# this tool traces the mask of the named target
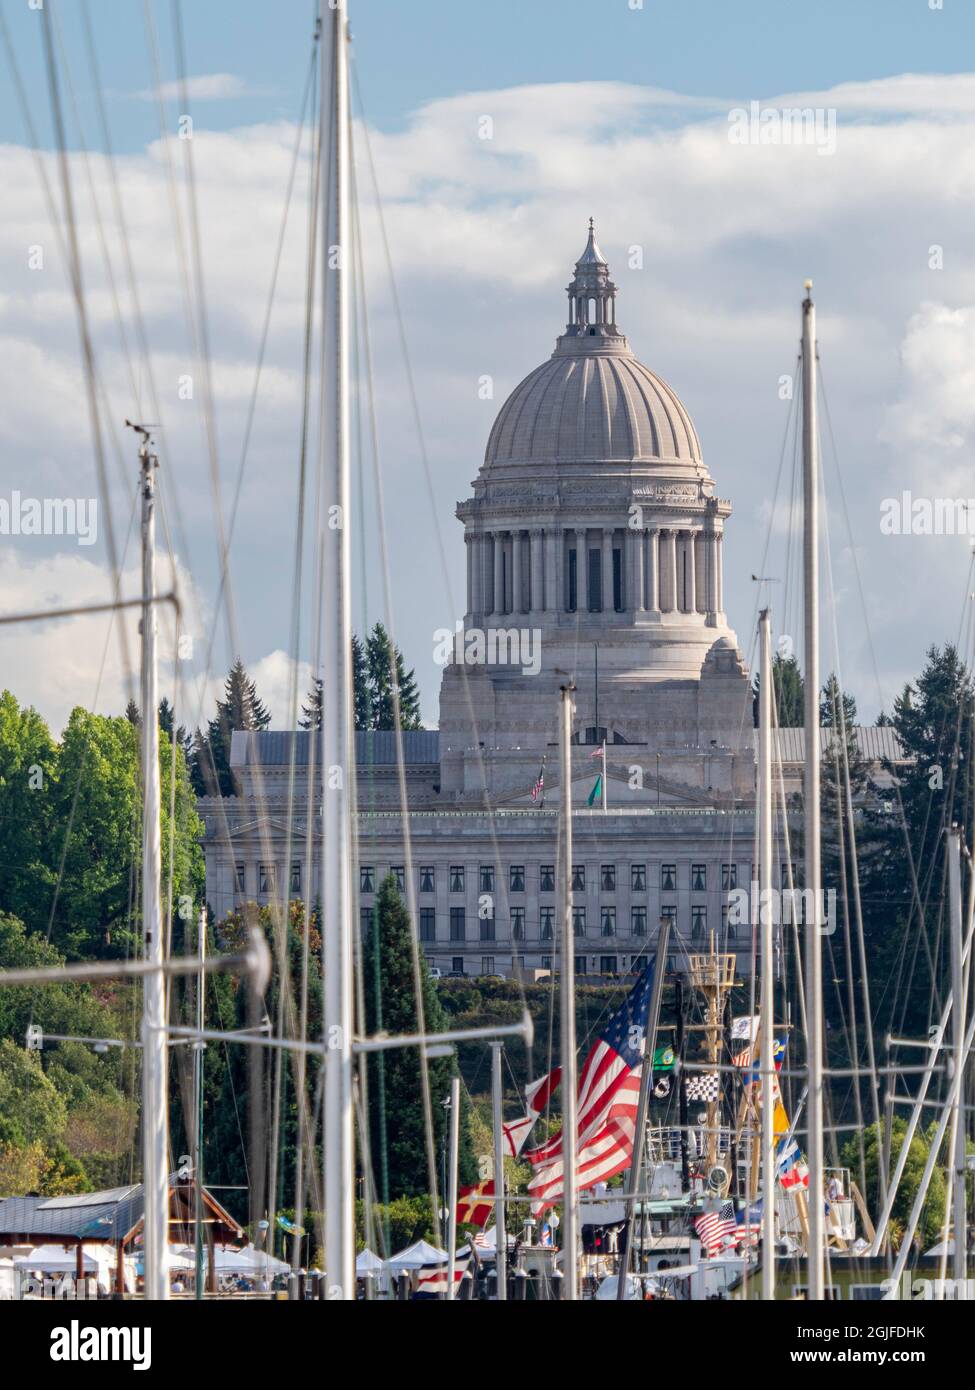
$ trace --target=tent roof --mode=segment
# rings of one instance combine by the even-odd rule
[[[387,1262],[387,1267],[391,1269],[415,1269],[428,1264],[434,1264],[446,1262],[448,1258],[447,1252],[439,1249],[424,1240],[419,1240],[390,1258]]]
[[[291,1267],[288,1263],[256,1249],[251,1243],[239,1250],[216,1247],[214,1260],[215,1268],[218,1273],[236,1272],[259,1275],[266,1271],[272,1275],[289,1271]]]
[[[384,1261],[370,1249],[366,1248],[357,1255],[356,1262],[356,1269],[357,1273],[365,1273],[371,1271],[378,1271],[384,1269]]]
[[[54,1244],[46,1244],[38,1246],[26,1255],[16,1257],[14,1263],[17,1268],[28,1271],[35,1269],[51,1272],[63,1272],[74,1273],[76,1269],[76,1253],[75,1249],[67,1250],[62,1246]],[[83,1251],[83,1267],[86,1273],[96,1273],[99,1269],[99,1262],[90,1251]]]

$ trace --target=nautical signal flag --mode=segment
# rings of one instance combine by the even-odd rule
[[[458,1195],[457,1213],[457,1224],[466,1224],[484,1228],[494,1209],[494,1202],[482,1200],[487,1197],[494,1198],[495,1191],[493,1178],[462,1189]]]
[[[598,774],[594,785],[587,799],[587,803],[590,808],[601,795],[602,787],[602,774]]]

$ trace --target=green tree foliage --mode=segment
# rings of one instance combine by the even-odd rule
[[[377,622],[364,645],[358,637],[352,636],[353,711],[355,730],[395,729],[395,709],[394,688],[399,690],[401,725],[404,729],[420,729],[419,694],[413,671],[407,672],[402,654],[392,642],[382,625]],[[317,677],[304,704],[299,726],[304,729],[317,729],[321,727],[323,703],[322,680]]]
[[[230,767],[232,732],[266,729],[271,720],[271,715],[258,695],[255,684],[248,676],[239,656],[232,666],[225,682],[224,697],[217,701],[216,716],[209,721],[205,738],[197,731],[194,749],[193,781],[198,794],[231,796],[237,794],[239,789]]]
[[[804,718],[804,684],[796,656],[777,652],[773,658],[772,673],[776,704],[772,725],[782,728],[803,726]],[[756,672],[752,682],[753,702],[753,722],[757,729],[759,722],[760,675]]]
[[[41,716],[32,708],[21,708],[9,690],[0,694],[0,905],[22,916],[49,901],[53,878],[50,849],[53,830],[52,789],[57,776],[58,750]]]
[[[418,1196],[430,1191],[418,1049],[404,1047],[372,1055],[369,1060],[369,1147],[377,1193],[384,1203],[397,1196]],[[414,985],[412,930],[406,907],[390,874],[380,886],[364,952],[364,987],[368,1032],[413,1033],[420,1027]],[[454,1057],[430,1059],[428,1066],[435,1149],[439,1161],[447,1116],[443,1106],[456,1066]],[[421,952],[420,965],[425,1031],[435,1033],[446,1028],[445,1016]],[[466,1122],[462,1115],[461,1181],[472,1182],[476,1172]]]
[[[935,1125],[929,1133],[917,1132],[911,1142],[903,1174],[892,1209],[891,1235],[896,1247],[899,1234],[905,1227],[921,1182]],[[917,1240],[922,1250],[930,1248],[941,1236],[945,1216],[946,1184],[943,1168],[937,1165],[933,1171],[926,1202],[919,1222]],[[876,1124],[868,1127],[863,1136],[865,1155],[866,1178],[869,1192],[877,1192],[879,1183],[879,1158],[881,1150],[881,1136]],[[892,1125],[888,1178],[892,1176],[906,1134],[907,1124],[901,1116],[895,1116]],[[859,1137],[854,1137],[843,1148],[843,1162],[855,1171],[859,1169]]]

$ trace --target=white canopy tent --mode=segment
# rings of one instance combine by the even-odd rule
[[[423,1240],[419,1240],[390,1258],[386,1263],[387,1269],[394,1274],[416,1270],[426,1265],[445,1263],[448,1259],[448,1253]]]
[[[216,1247],[214,1254],[214,1262],[217,1275],[223,1275],[235,1273],[250,1276],[260,1276],[266,1273],[271,1277],[283,1273],[288,1273],[291,1267],[288,1263],[255,1248],[251,1243],[241,1249]]]
[[[366,1247],[356,1258],[356,1274],[360,1277],[370,1273],[379,1274],[385,1267],[384,1261],[377,1255]]]

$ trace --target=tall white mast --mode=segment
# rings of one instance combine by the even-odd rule
[[[168,1041],[166,1031],[164,951],[161,897],[160,775],[159,762],[156,595],[155,586],[155,472],[159,459],[150,451],[148,434],[140,429],[143,439],[139,452],[140,470],[143,603],[141,613],[142,664],[141,677],[143,826],[142,853],[142,904],[145,959],[159,968],[146,975],[144,985],[143,1038],[143,1149],[145,1297],[150,1300],[167,1300],[169,1295],[167,1260],[169,1206],[167,1084],[168,1072]]]
[[[576,1163],[577,1103],[576,1046],[574,977],[575,971],[572,878],[573,851],[571,769],[571,731],[574,713],[573,685],[566,685],[561,690],[560,755],[562,850],[562,895],[560,1013],[560,1045],[562,1114],[563,1205],[563,1290],[565,1300],[577,1300],[578,1189]]]
[[[774,1150],[773,965],[773,914],[771,904],[772,862],[772,793],[771,714],[773,694],[769,611],[765,608],[760,615],[759,752],[759,897],[761,936],[760,962],[761,974],[760,1007],[761,1137],[761,1169],[763,1177],[762,1236],[762,1299],[770,1302],[775,1296],[775,1161]]]
[[[507,1301],[507,1242],[504,1175],[503,1088],[503,1068],[502,1063],[503,1045],[499,1040],[491,1043],[492,1059],[492,1091],[496,1255],[496,1297],[498,1301]]]
[[[960,857],[961,838],[957,826],[952,826],[947,835],[947,854],[950,938],[950,955],[953,1009],[952,1014],[952,1054],[955,1071],[964,1073],[964,1038],[967,1006],[963,960],[963,938]],[[955,1090],[952,1119],[953,1157],[953,1277],[955,1281],[965,1281],[967,1277],[967,1253],[966,1132],[963,1084]],[[956,1290],[965,1289],[964,1282],[956,1282]]]
[[[812,281],[806,281],[806,297],[802,303],[803,461],[804,532],[803,537],[804,603],[804,872],[805,901],[815,904],[806,922],[805,977],[807,1008],[809,1223],[808,1254],[808,1288],[810,1300],[821,1300],[825,1297],[824,1256],[823,1027],[821,908],[819,653],[819,460],[817,424],[815,307],[811,298]]]
[[[351,609],[348,362],[349,358],[349,280],[352,264],[349,210],[349,152],[346,0],[329,0],[321,47],[321,194],[323,201],[323,328],[326,370],[323,388],[322,493],[323,508],[322,639],[323,718],[322,723],[322,892],[325,1019],[324,1182],[326,1276],[330,1299],[351,1300],[355,1297],[353,1205],[354,1146],[352,1080],[353,975],[351,810],[352,806]]]

